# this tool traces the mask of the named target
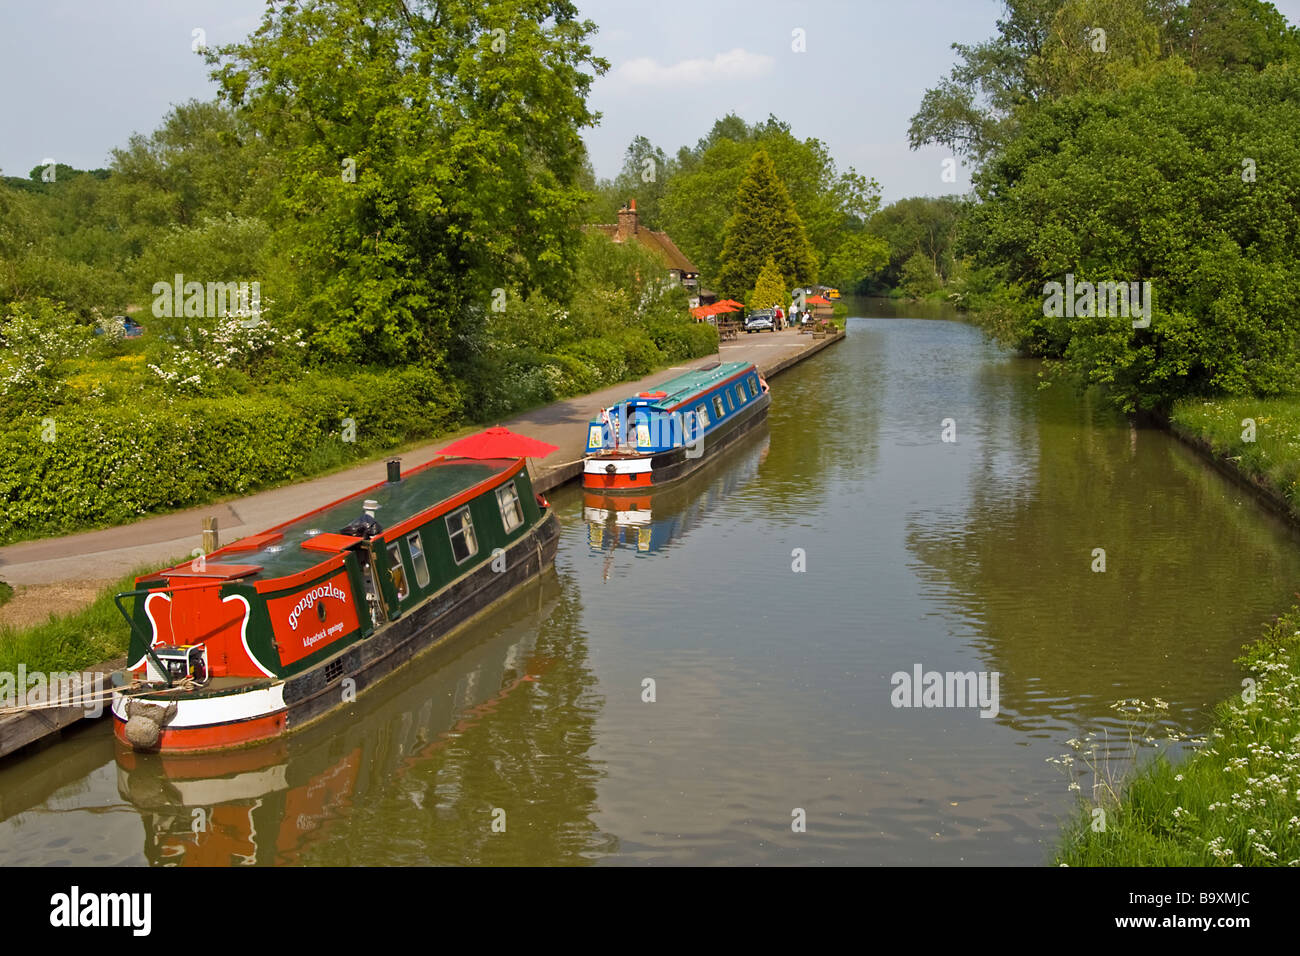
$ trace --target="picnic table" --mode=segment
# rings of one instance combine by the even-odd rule
[[[741,320],[733,319],[717,319],[717,328],[720,340],[727,340],[736,339],[742,326]]]

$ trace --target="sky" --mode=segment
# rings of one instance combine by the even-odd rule
[[[954,183],[942,179],[947,151],[938,147],[910,150],[906,130],[925,90],[947,74],[954,61],[952,42],[974,43],[993,36],[1001,0],[578,0],[582,14],[600,25],[592,46],[612,67],[593,84],[590,104],[603,118],[585,137],[598,177],[615,176],[631,138],[642,134],[670,154],[704,136],[716,119],[731,111],[754,123],[772,114],[790,124],[796,136],[821,138],[841,170],[851,167],[880,183],[884,203],[905,197],[967,191],[969,170],[958,167]],[[0,171],[21,176],[48,159],[80,168],[106,167],[112,147],[124,145],[132,132],[151,133],[172,104],[216,95],[204,61],[192,50],[201,40],[213,46],[243,38],[260,23],[263,0],[0,0]],[[1300,22],[1300,0],[1274,0],[1291,22]]]

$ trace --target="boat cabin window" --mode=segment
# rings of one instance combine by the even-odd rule
[[[400,553],[400,549],[397,542],[392,542],[387,545],[390,564],[390,572],[397,595],[399,601],[403,600],[409,595],[409,587],[405,571],[405,567]]]
[[[745,396],[743,390],[739,384],[734,389],[737,401],[737,407],[744,404],[745,400]]]
[[[757,397],[758,393],[758,389],[755,381],[752,377],[747,379],[747,385],[749,393],[751,397]]]
[[[515,482],[511,481],[495,490],[505,531],[509,533],[521,526],[524,522],[524,513],[519,499]]]
[[[720,419],[725,415],[721,396],[715,394],[712,399],[713,407],[716,417]]]
[[[457,564],[461,564],[476,553],[478,548],[470,514],[468,507],[462,507],[445,518],[454,559]]]
[[[428,567],[419,532],[415,532],[407,536],[406,540],[418,586],[422,588],[429,586],[430,578]]]
[[[697,407],[696,411],[701,429],[702,428],[707,428],[709,424],[709,419],[704,405]]]
[[[603,446],[603,426],[595,425],[589,427],[589,439],[588,443],[589,447],[599,448]]]

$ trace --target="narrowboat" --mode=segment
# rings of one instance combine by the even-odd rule
[[[584,489],[614,494],[635,493],[686,477],[766,419],[770,398],[768,387],[752,363],[733,362],[686,372],[659,385],[656,389],[638,393],[603,411],[589,422],[583,478]]]
[[[116,604],[132,629],[127,662],[132,682],[115,690],[112,706],[116,738],[136,750],[181,753],[244,747],[282,736],[354,701],[359,694],[554,563],[559,525],[544,500],[534,495],[525,458],[438,458],[406,472],[391,460],[387,480],[192,561],[136,579],[136,589],[118,595]]]
[[[769,450],[769,438],[766,428],[754,430],[735,445],[728,455],[714,460],[689,478],[665,488],[638,494],[609,494],[588,491],[584,493],[584,520],[588,526],[588,545],[591,552],[611,553],[622,545],[642,558],[668,548],[700,524],[710,511],[744,489],[756,479]]]
[[[141,814],[144,858],[152,865],[184,866],[293,865],[338,861],[338,851],[327,846],[349,825],[350,811],[387,800],[434,812],[434,805],[470,801],[484,784],[510,786],[507,776],[530,759],[531,734],[505,734],[491,738],[507,755],[492,749],[494,760],[465,762],[447,757],[506,703],[531,693],[536,683],[552,678],[557,654],[581,653],[565,624],[571,608],[553,569],[517,591],[487,618],[491,625],[462,640],[440,643],[415,667],[403,668],[385,682],[383,694],[366,694],[349,711],[347,720],[319,721],[299,732],[245,748],[205,754],[143,754],[119,747],[116,759],[118,793]],[[417,847],[425,864],[437,846],[450,864],[479,856],[476,841],[490,838],[470,828],[441,828],[437,840]],[[370,855],[410,852],[404,833],[372,829],[361,841]],[[571,731],[574,715],[562,707],[557,714],[538,713],[529,725],[535,730],[556,719]],[[580,773],[581,760],[557,762],[561,773]],[[438,795],[423,781],[431,766],[437,767]]]

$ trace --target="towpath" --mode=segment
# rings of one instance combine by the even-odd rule
[[[385,478],[382,458],[314,479],[266,490],[241,498],[148,518],[127,525],[20,543],[0,548],[0,578],[16,586],[15,598],[0,611],[0,623],[20,627],[53,611],[65,612],[89,602],[97,588],[141,566],[159,564],[188,554],[201,545],[202,519],[210,516],[218,519],[220,541],[224,544],[360,490]],[[546,492],[580,474],[586,422],[602,408],[634,392],[647,389],[687,368],[707,366],[719,359],[715,354],[640,379],[538,408],[501,422],[513,430],[559,446],[559,451],[532,464],[536,489]],[[721,361],[751,361],[769,378],[837,340],[840,336],[816,340],[810,335],[787,331],[744,336],[721,345]],[[428,460],[455,438],[479,430],[470,428],[400,453],[404,470]]]

